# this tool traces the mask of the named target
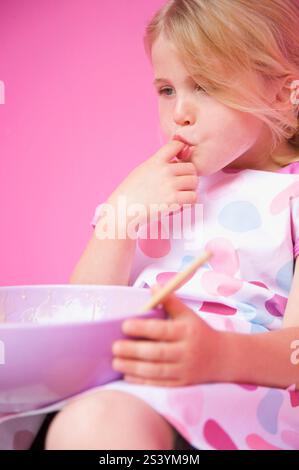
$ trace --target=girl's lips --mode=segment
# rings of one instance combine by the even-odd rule
[[[176,140],[181,141],[181,142],[186,144],[187,145],[191,146],[194,145],[179,135],[178,136],[177,134],[173,136],[173,140]]]
[[[178,159],[186,161],[190,159],[194,146],[186,145],[185,145],[181,151],[177,154],[177,157]]]

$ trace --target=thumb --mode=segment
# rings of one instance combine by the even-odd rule
[[[179,317],[186,316],[186,314],[190,314],[194,315],[194,313],[192,309],[191,309],[182,302],[174,293],[169,293],[165,298],[160,301],[160,303],[168,314],[173,318],[177,318]],[[151,291],[153,294],[160,290],[162,286],[158,284],[153,284],[155,285],[151,286]]]

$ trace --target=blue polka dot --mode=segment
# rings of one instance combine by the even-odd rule
[[[260,309],[258,309],[257,308],[255,317],[251,319],[252,323],[258,324],[261,325],[268,325],[272,323],[274,321],[275,317],[264,311]]]
[[[246,303],[238,302],[236,306],[240,312],[244,317],[246,320],[252,322],[252,324],[259,325],[266,325],[270,324],[274,320],[273,316],[261,308],[257,307],[254,305],[247,302]]]
[[[260,402],[257,408],[257,417],[260,423],[264,429],[268,432],[272,434],[276,434],[278,429],[278,416],[280,408],[283,402],[283,394],[279,390],[273,389],[269,389],[269,390]]]
[[[236,302],[236,307],[240,313],[241,314],[249,321],[256,316],[256,307],[253,305],[248,303]]]
[[[278,272],[276,276],[276,282],[279,287],[283,290],[287,292],[291,291],[290,290],[293,276],[293,270],[294,264],[293,266],[293,261],[289,261],[291,262],[286,263]]]
[[[185,267],[195,260],[195,257],[190,255],[185,255],[182,259],[178,270],[180,271],[185,269]]]
[[[260,227],[262,223],[261,217],[256,207],[252,203],[245,201],[237,201],[229,204],[224,207],[221,211],[218,218],[220,224],[225,228],[234,232],[245,232],[256,229]]]
[[[268,331],[268,329],[263,326],[258,324],[252,323],[251,328],[251,333],[260,333]]]

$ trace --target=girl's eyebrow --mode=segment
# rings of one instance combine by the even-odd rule
[[[171,81],[165,78],[155,78],[153,82],[154,85],[159,83],[162,82],[169,82]],[[183,81],[187,82],[193,77],[189,76]]]
[[[153,84],[157,84],[161,82],[167,82],[168,80],[164,78],[156,78],[153,82]]]

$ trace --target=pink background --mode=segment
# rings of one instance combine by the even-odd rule
[[[66,283],[92,232],[90,224],[96,205],[103,201],[132,169],[154,153],[162,144],[158,118],[157,95],[152,84],[153,72],[143,47],[143,34],[147,22],[164,0],[25,0],[0,0],[0,79],[5,83],[5,104],[0,104],[0,156],[1,160],[0,185],[1,242],[0,247],[0,285]]]

